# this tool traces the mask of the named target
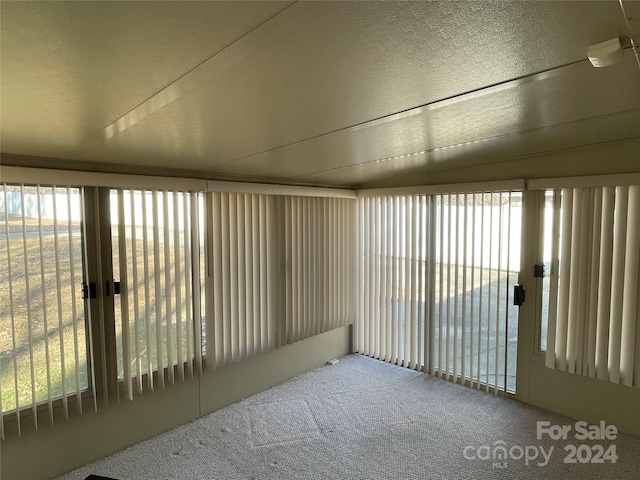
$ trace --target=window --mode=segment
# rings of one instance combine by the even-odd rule
[[[557,251],[560,233],[559,226],[562,222],[562,210],[560,209],[561,199],[561,192],[556,192],[552,189],[544,191],[543,206],[543,225],[542,258],[543,264],[542,293],[542,307],[540,313],[539,351],[545,352],[547,348],[547,341],[549,318],[550,314],[555,316],[555,311],[557,307],[557,296],[552,300],[549,296],[551,289],[557,289],[558,272],[559,264],[558,259],[554,259],[553,252]]]
[[[65,417],[73,407],[81,413],[87,398],[93,408],[115,396],[133,399],[134,392],[182,379],[201,371],[205,337],[204,307],[205,249],[203,203],[205,194],[186,190],[169,190],[10,184],[2,183],[0,194],[0,284],[4,293],[0,296],[0,398],[3,415],[2,430],[6,421],[16,421],[18,433],[27,415],[36,428],[44,411],[52,423],[60,405]]]
[[[558,265],[557,274],[550,278],[548,301],[548,321],[546,345],[546,364],[551,368],[631,386],[640,386],[640,330],[637,325],[638,312],[640,312],[639,278],[640,248],[640,185],[608,185],[592,187],[557,188],[546,194],[554,197],[553,220],[546,223],[546,229],[552,224],[551,265]],[[546,203],[546,208],[551,209],[550,203]],[[545,321],[542,326],[544,335]]]
[[[203,194],[173,191],[110,189],[110,198],[113,277],[117,282],[119,294],[114,295],[118,379],[123,380],[127,397],[132,398],[132,379],[139,393],[143,388],[143,377],[147,378],[149,388],[153,389],[153,372],[166,369],[168,380],[173,383],[176,378],[193,377],[194,365],[201,365],[204,344],[201,340],[206,327],[204,313],[204,229],[202,211]],[[161,375],[156,380],[162,385],[165,377]]]
[[[0,281],[3,293],[0,298],[0,382],[3,414],[14,413],[20,423],[20,409],[31,408],[35,414],[37,405],[44,402],[49,404],[49,412],[52,416],[52,401],[61,398],[66,416],[68,412],[68,396],[75,395],[78,408],[82,408],[80,393],[89,388],[87,319],[80,287],[83,280],[83,238],[81,189],[68,187],[11,185],[3,184],[0,199]]]

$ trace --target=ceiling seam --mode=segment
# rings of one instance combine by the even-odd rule
[[[581,145],[570,147],[565,147],[533,153],[518,155],[477,165],[472,165],[453,167],[440,170],[433,170],[425,173],[437,173],[448,172],[476,166],[494,165],[504,163],[508,163],[513,161],[553,154],[560,152],[566,152],[579,149],[584,149],[607,145],[622,143],[640,140],[640,135],[620,139],[603,141],[585,145]],[[392,179],[396,179],[415,176],[415,172],[411,173],[405,173],[397,175],[391,175],[385,178],[385,180]],[[362,182],[357,184],[359,189],[361,184],[374,183],[380,180],[376,180],[372,182]]]
[[[316,135],[251,154],[215,164],[211,171],[231,163],[274,151],[348,130],[391,119],[395,116],[399,116],[422,109],[434,109],[443,106],[467,100],[467,97],[474,98],[520,85],[523,81],[527,83],[546,79],[559,74],[560,70],[588,61],[588,59],[582,59],[553,67],[474,89],[463,93],[454,95],[396,112],[360,122]]]
[[[84,145],[93,139],[102,135],[123,120],[123,119],[142,107],[153,99],[158,97],[164,92],[169,90],[179,82],[230,48],[231,48],[239,42],[274,19],[299,2],[299,0],[295,0],[287,6],[242,35],[207,58],[175,79],[159,90],[123,114],[106,126],[88,137],[80,145]]]
[[[640,107],[596,116],[583,118],[555,124],[542,126],[505,134],[493,136],[427,149],[407,153],[399,155],[395,155],[367,161],[325,169],[289,177],[286,179],[294,179],[316,174],[329,172],[347,168],[385,162],[401,158],[444,150],[482,142],[506,138],[517,135],[539,131],[551,128],[566,126],[591,120],[602,119],[619,115],[640,111]],[[588,146],[593,144],[583,145]]]

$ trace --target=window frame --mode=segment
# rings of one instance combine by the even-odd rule
[[[2,166],[2,183],[8,185],[68,187],[78,189],[81,197],[81,226],[82,258],[76,260],[82,267],[82,278],[76,278],[78,300],[82,298],[81,284],[88,284],[95,281],[97,297],[84,299],[83,306],[85,313],[85,346],[87,362],[87,387],[80,392],[67,393],[65,401],[61,396],[40,401],[35,405],[29,403],[2,413],[2,427],[20,432],[25,426],[32,425],[37,428],[38,420],[49,412],[51,417],[60,416],[66,403],[69,414],[80,413],[85,409],[98,409],[98,402],[108,405],[110,401],[118,401],[124,380],[118,380],[116,341],[110,213],[110,191],[115,188],[201,192],[204,196],[207,181],[197,179],[115,174],[10,166]],[[159,376],[166,380],[169,376],[167,367],[154,370],[152,383],[156,384]],[[200,365],[193,359],[193,372],[201,373],[207,360],[202,356]],[[205,239],[202,252],[205,269],[207,264],[207,225],[205,220]],[[148,373],[143,373],[142,384],[146,387],[149,383]],[[206,220],[206,201],[202,205]],[[201,314],[206,315],[204,308]]]

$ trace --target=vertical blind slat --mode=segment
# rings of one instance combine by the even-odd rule
[[[498,201],[499,201],[498,206],[499,210],[498,215],[498,250],[497,255],[498,259],[497,264],[497,277],[496,296],[495,333],[496,337],[495,341],[494,376],[494,380],[496,387],[498,386],[498,381],[500,362],[500,317],[502,281],[502,263],[503,235],[504,230],[503,219],[502,198],[502,194],[499,194]],[[498,394],[498,388],[494,389],[494,394]],[[506,346],[506,330],[505,332],[505,348]]]
[[[493,278],[492,274],[493,266],[492,260],[493,246],[495,241],[493,228],[494,224],[493,203],[493,195],[490,193],[486,195],[488,197],[489,213],[489,241],[487,246],[488,256],[488,284],[487,289],[488,293],[487,297],[486,323],[488,332],[486,336],[485,352],[485,389],[487,393],[489,391],[490,381],[489,379],[490,371],[491,325],[492,325],[491,318],[492,294],[492,288]]]
[[[445,345],[443,339],[443,328],[444,316],[443,312],[444,308],[444,261],[445,243],[444,238],[445,225],[444,214],[445,210],[444,205],[444,195],[438,195],[437,197],[439,201],[440,209],[440,220],[438,224],[439,234],[439,273],[438,296],[438,332],[437,339],[438,359],[437,363],[438,375],[442,378],[444,374],[443,357],[443,352]]]
[[[379,297],[380,331],[380,351],[381,359],[388,361],[387,336],[387,327],[389,323],[387,317],[387,311],[390,305],[387,299],[388,284],[387,283],[387,270],[381,267],[386,264],[389,253],[388,250],[388,241],[389,229],[387,224],[387,220],[384,200],[378,204],[378,216],[380,219],[380,267],[380,293]]]
[[[445,363],[442,367],[444,370],[444,375],[447,380],[450,380],[451,372],[451,314],[451,303],[452,293],[451,291],[454,286],[451,280],[452,248],[452,198],[451,194],[446,194],[447,204],[447,230],[446,228],[447,235],[446,250],[447,250],[446,273],[446,278],[444,303],[446,321],[445,336]]]
[[[49,416],[51,424],[54,422],[53,415],[52,392],[51,387],[51,368],[50,361],[48,313],[46,293],[47,291],[46,286],[45,269],[42,220],[41,212],[43,212],[41,187],[38,185],[36,188],[37,206],[38,236],[40,273],[40,286],[42,301],[42,314],[43,332],[45,352],[46,383],[47,389],[47,400]]]
[[[65,327],[63,321],[64,317],[62,297],[62,286],[61,282],[62,278],[60,264],[60,258],[59,231],[57,205],[57,187],[52,185],[52,201],[53,223],[54,251],[56,259],[55,261],[56,283],[57,317],[58,323],[57,327],[59,335],[58,340],[60,344],[60,369],[61,367],[60,377],[62,380],[60,383],[61,387],[63,410],[64,417],[68,419],[68,404],[66,380],[65,339]],[[2,410],[0,404],[0,411]]]
[[[163,290],[165,291],[165,305],[164,320],[166,325],[164,329],[166,342],[165,343],[166,351],[168,380],[171,384],[175,384],[175,379],[173,355],[173,348],[174,344],[173,337],[173,323],[171,286],[172,282],[171,253],[170,237],[169,196],[170,192],[165,190],[162,196],[163,199],[162,206],[164,221],[163,225],[164,269],[165,270]]]
[[[458,340],[459,322],[459,312],[458,314],[459,303],[458,299],[459,293],[459,263],[458,259],[460,242],[459,227],[460,212],[458,199],[458,195],[454,195],[455,207],[452,212],[455,212],[454,236],[450,243],[453,247],[454,255],[454,270],[453,293],[454,302],[453,303],[453,352],[452,381],[457,382],[459,378],[459,364],[458,360],[459,350]]]
[[[201,250],[202,246],[201,242],[200,221],[202,214],[200,210],[200,204],[201,194],[193,193],[190,198],[191,202],[192,247],[191,251],[192,253],[193,289],[193,315],[194,335],[197,340],[197,344],[194,350],[194,359],[197,373],[201,376],[203,369],[203,358],[202,343],[203,339],[202,318],[201,286],[203,272],[201,270]]]
[[[507,256],[506,269],[506,280],[505,299],[506,303],[505,308],[505,336],[504,359],[504,389],[505,395],[508,388],[509,368],[509,310],[510,306],[509,299],[509,293],[510,289],[509,276],[512,270],[511,259],[512,208],[512,192],[508,192],[507,217],[507,225],[506,229],[507,235],[507,243],[506,252]]]
[[[556,366],[562,370],[566,369],[567,363],[567,335],[569,306],[571,251],[571,231],[573,208],[573,189],[562,189],[563,206],[562,229],[562,242],[560,257],[559,279],[557,324],[555,340],[556,342]]]
[[[124,207],[124,195],[122,189],[117,189],[118,219],[118,237],[119,265],[121,289],[120,299],[122,330],[123,369],[124,373],[124,384],[126,399],[133,400],[130,352],[129,311],[128,301],[127,262],[127,256]]]
[[[228,328],[228,347],[231,353],[231,361],[235,362],[239,360],[238,342],[239,344],[238,327],[240,322],[239,313],[239,291],[238,293],[239,281],[238,277],[239,269],[239,260],[240,254],[238,246],[239,236],[237,218],[237,212],[238,208],[237,201],[239,194],[231,193],[228,196],[228,242],[230,255],[228,257],[228,275],[224,278],[228,278],[230,295],[229,300],[229,319],[226,324]]]
[[[159,219],[160,209],[158,198],[160,192],[156,190],[152,190],[152,209],[154,222],[152,227],[153,237],[154,286],[155,304],[155,323],[156,345],[156,363],[158,371],[162,371],[164,367],[162,321],[162,292],[161,279],[160,256],[160,233],[157,219]],[[164,375],[162,374],[157,376],[157,383],[160,388],[164,388]]]
[[[428,282],[427,283],[426,309],[428,314],[425,320],[427,323],[425,330],[426,339],[425,344],[425,363],[427,367],[427,372],[431,375],[435,375],[435,325],[436,321],[435,314],[436,261],[436,249],[437,229],[434,227],[437,225],[436,208],[436,198],[430,195],[427,199],[428,218],[427,216],[426,226],[433,226],[428,231],[428,244],[426,254]]]
[[[138,264],[137,231],[136,206],[135,201],[136,195],[141,192],[131,192],[129,198],[130,202],[129,207],[131,218],[131,243],[133,298],[134,326],[135,351],[136,365],[136,380],[137,392],[141,393],[143,389],[143,377],[141,353],[141,347],[140,316],[139,293]]]
[[[480,194],[480,204],[481,218],[479,226],[479,233],[481,241],[479,252],[480,257],[479,268],[479,294],[478,317],[477,360],[478,376],[477,389],[480,390],[483,383],[483,366],[485,346],[483,334],[483,327],[489,332],[489,326],[485,325],[486,315],[486,303],[490,300],[485,300],[487,285],[485,281],[487,262],[487,248],[491,243],[491,238],[485,238],[487,215],[485,204],[486,202],[486,193]],[[485,373],[489,366],[485,365],[484,369]]]
[[[636,351],[640,352],[640,347],[636,347],[636,333],[638,318],[637,314],[638,292],[640,286],[638,280],[640,257],[640,186],[630,186],[628,190],[626,243],[624,279],[622,302],[621,348],[620,355],[620,380],[622,384],[633,387],[634,373],[634,358]]]
[[[625,262],[627,219],[628,187],[616,187],[615,198],[614,225],[614,238],[612,268],[610,329],[608,359],[609,379],[615,383],[620,383],[622,324],[622,316]]]
[[[261,350],[261,312],[260,289],[260,218],[259,197],[253,194],[251,203],[252,207],[252,231],[253,235],[252,240],[253,255],[252,288],[253,310],[254,314],[253,329],[253,352],[258,354]]]
[[[222,250],[227,254],[222,254],[221,259],[221,273],[219,281],[222,283],[222,302],[223,316],[221,320],[222,328],[222,347],[221,351],[224,352],[224,364],[229,363],[232,359],[231,317],[233,300],[232,299],[234,285],[231,280],[231,269],[230,265],[233,245],[231,241],[231,226],[230,209],[231,195],[225,193],[221,195],[221,210]]]
[[[67,231],[69,247],[70,283],[71,305],[74,357],[74,366],[75,373],[74,377],[76,390],[76,401],[78,413],[82,414],[82,389],[80,385],[80,370],[79,347],[77,322],[78,314],[76,292],[77,287],[75,273],[76,271],[73,239],[72,222],[71,190],[70,186],[66,186],[66,193],[67,215]]]
[[[547,334],[547,350],[545,358],[545,365],[552,369],[556,364],[555,347],[556,341],[558,306],[558,289],[560,274],[560,269],[559,254],[560,250],[561,204],[562,198],[560,189],[553,190],[553,216],[551,255],[551,266],[549,294],[549,306]]]
[[[417,195],[411,198],[411,222],[412,226],[410,266],[411,270],[410,307],[410,320],[411,322],[409,352],[410,361],[409,366],[411,369],[415,369],[417,364],[417,352],[418,352],[416,340],[417,340],[417,310],[416,305],[417,301],[417,264],[418,258],[417,253],[418,247],[417,243],[418,231],[418,214]]]
[[[35,380],[35,373],[33,347],[33,326],[31,308],[31,302],[26,302],[28,339],[29,343],[29,358],[31,385],[31,402],[35,429],[38,430],[38,419],[36,405]],[[26,298],[31,298],[31,294],[29,278],[29,258],[27,242],[25,215],[24,209],[25,205],[24,185],[20,185],[21,204],[22,208],[21,216],[22,224],[23,255],[24,259],[24,269],[25,291]]]
[[[266,234],[268,226],[266,216],[266,203],[265,198],[262,194],[259,198],[260,218],[260,290],[261,312],[261,351],[267,350],[268,346],[268,302],[268,294],[267,287],[268,279],[267,260],[268,252]]]
[[[254,236],[252,219],[253,215],[253,203],[251,195],[245,195],[244,202],[244,219],[245,241],[244,247],[246,258],[244,269],[245,281],[244,285],[245,301],[245,310],[246,316],[244,325],[246,338],[244,343],[245,347],[245,355],[250,356],[255,355],[254,346],[255,342],[253,329],[254,315],[253,283],[254,245]]]
[[[184,192],[182,196],[182,212],[184,224],[183,234],[184,254],[185,261],[183,270],[185,287],[185,303],[184,301],[185,315],[186,333],[187,373],[189,378],[193,378],[194,371],[193,367],[194,349],[195,341],[193,332],[195,319],[192,306],[192,290],[191,286],[192,278],[192,268],[193,258],[191,252],[191,232],[192,228],[190,214],[190,193]],[[215,359],[215,344],[212,349],[214,353],[211,357]],[[198,246],[194,245],[194,250],[199,250]],[[193,290],[197,290],[197,283]],[[200,342],[201,338],[197,340]]]
[[[598,267],[600,263],[601,248],[602,212],[603,193],[601,188],[596,188],[592,193],[592,213],[590,216],[590,222],[592,234],[592,240],[589,287],[588,294],[589,304],[587,309],[588,315],[588,324],[586,337],[585,366],[583,373],[593,377],[596,375],[596,336],[597,322],[598,300]]]
[[[179,196],[178,192],[173,192],[173,230],[174,236],[173,240],[174,248],[173,254],[174,262],[175,313],[176,323],[176,335],[175,339],[176,351],[176,361],[178,380],[184,381],[184,359],[183,346],[184,342],[183,333],[183,314],[182,285],[181,287],[182,280],[181,265],[186,263],[180,250],[180,233],[181,227],[184,228],[180,221]]]
[[[148,384],[151,391],[154,391],[153,366],[152,333],[151,321],[152,317],[151,302],[151,281],[149,269],[149,251],[148,226],[147,196],[149,192],[142,190],[142,218],[143,246],[143,255],[144,287],[145,285],[144,294],[145,299],[144,308],[145,312],[146,342],[147,351],[146,356],[147,361],[146,363]]]
[[[469,362],[470,364],[470,385],[473,389],[474,385],[475,372],[480,370],[474,369],[475,351],[474,347],[475,333],[474,326],[475,328],[475,277],[476,269],[475,264],[476,258],[475,254],[476,250],[475,243],[474,241],[470,247],[471,253],[470,286],[470,330],[469,334],[470,354]],[[471,230],[473,239],[477,238],[476,233],[476,218],[477,212],[476,206],[477,202],[475,192],[471,196],[472,211],[471,220]]]
[[[467,195],[465,192],[462,196],[463,209],[462,220],[463,227],[462,230],[462,286],[461,293],[462,297],[461,316],[462,329],[461,336],[461,349],[462,355],[460,369],[463,383],[465,379],[467,368],[466,360],[467,356],[467,351],[472,352],[467,347],[467,325],[468,321],[467,300],[467,276],[468,254],[468,220]]]
[[[424,354],[423,350],[424,326],[424,317],[425,313],[423,296],[424,292],[425,273],[424,266],[424,257],[423,253],[425,244],[426,228],[424,224],[424,203],[427,198],[423,195],[415,195],[416,209],[416,222],[415,249],[416,253],[415,306],[416,317],[415,320],[416,325],[415,336],[413,343],[415,347],[415,367],[418,371],[422,370]]]
[[[5,228],[6,240],[7,269],[8,273],[9,303],[10,309],[11,327],[12,341],[11,348],[13,372],[13,390],[16,421],[18,433],[21,434],[21,427],[20,406],[18,380],[18,376],[16,334],[16,318],[14,307],[14,297],[12,263],[9,228]],[[5,224],[9,226],[9,215],[7,188],[6,184],[3,184],[3,193],[5,209],[4,214]],[[4,421],[3,423],[2,437],[4,440]]]

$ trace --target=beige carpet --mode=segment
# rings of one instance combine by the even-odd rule
[[[359,355],[349,355],[334,366],[327,365],[186,425],[63,476],[58,480],[81,480],[91,473],[126,480],[154,480],[363,479],[599,479],[637,479],[640,471],[640,439],[620,434],[615,440],[579,441],[574,438],[576,421],[523,405],[511,400],[476,391]],[[566,441],[537,438],[537,421],[548,421],[549,425],[570,426],[572,430]],[[570,452],[564,449],[569,444],[576,446],[576,463],[563,463]],[[506,460],[494,455],[494,447],[506,447]],[[579,462],[602,458],[603,463]],[[615,449],[617,458],[614,464],[611,455]]]

